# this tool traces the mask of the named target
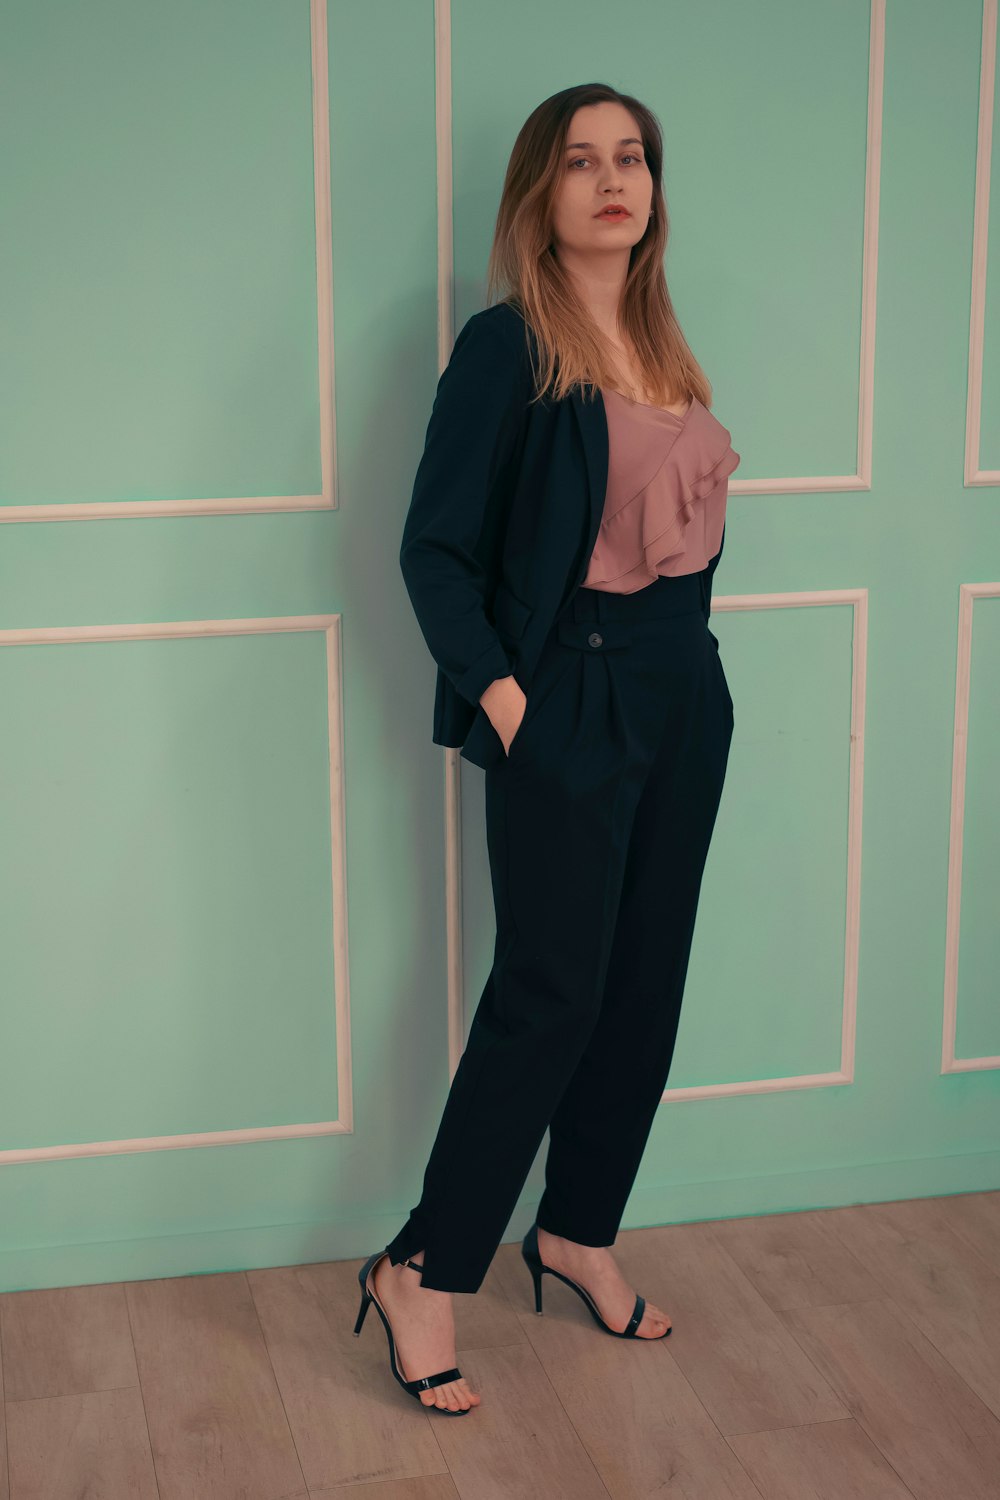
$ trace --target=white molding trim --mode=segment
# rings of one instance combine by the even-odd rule
[[[766,477],[751,479],[731,478],[730,494],[765,494],[857,491],[871,489],[872,462],[876,301],[878,270],[880,179],[884,97],[885,0],[871,0],[866,157],[865,172],[858,422],[857,439],[857,470],[847,475]]]
[[[851,606],[854,611],[849,776],[846,917],[840,1067],[836,1071],[665,1089],[660,1102],[674,1103],[729,1096],[766,1093],[849,1084],[854,1082],[861,899],[862,827],[868,600],[868,588],[766,594],[717,596],[712,598],[712,613],[839,604]]]
[[[1000,1068],[1000,1055],[957,1058],[955,1053],[957,1026],[958,982],[966,775],[974,602],[977,598],[1000,597],[1000,582],[960,585],[949,850],[941,1074],[948,1074]]]
[[[350,1011],[346,866],[346,810],[344,764],[342,642],[340,613],[313,615],[179,621],[130,624],[11,629],[0,631],[0,646],[194,638],[297,631],[322,631],[326,645],[330,785],[335,1011],[339,1116],[336,1120],[38,1147],[0,1151],[0,1166],[38,1161],[230,1145],[354,1133]]]
[[[981,435],[982,392],[987,284],[988,238],[997,37],[997,0],[984,0],[983,9],[979,109],[974,204],[966,431],[965,440],[964,482],[966,486],[1000,485],[1000,469],[985,470],[979,466]]]
[[[45,503],[0,507],[0,522],[97,520],[153,517],[311,511],[338,508],[337,483],[333,303],[327,0],[310,0],[315,231],[316,290],[321,472],[322,493],[315,495],[293,495],[73,503]]]
[[[451,37],[451,0],[434,0],[436,177],[437,191],[437,346],[439,374],[447,366],[455,338],[454,285]],[[446,979],[449,1082],[453,1079],[466,1043],[462,882],[462,785],[460,748],[444,748],[444,828]]]

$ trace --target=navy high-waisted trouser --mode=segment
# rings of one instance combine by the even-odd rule
[[[587,1245],[612,1246],[667,1079],[676,1037],[702,877],[722,791],[733,728],[733,707],[716,641],[706,622],[700,573],[660,579],[629,595],[578,588],[544,644],[509,755],[486,769],[486,827],[497,928],[494,958],[447,1101],[425,1174],[421,1200],[389,1247],[393,1264],[422,1249],[422,1285],[445,1291],[478,1291],[506,1228],[547,1127],[551,1137],[537,1223],[551,1233]]]

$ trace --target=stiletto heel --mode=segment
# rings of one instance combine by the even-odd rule
[[[534,1225],[522,1245],[522,1255],[525,1260],[532,1275],[535,1295],[535,1311],[537,1315],[542,1315],[542,1275],[545,1268],[540,1258],[537,1247],[537,1230]],[[531,1238],[533,1233],[533,1243]]]
[[[361,1331],[368,1308],[371,1304],[371,1298],[363,1289],[360,1308],[357,1320],[353,1331],[355,1336],[359,1336]]]
[[[397,1363],[395,1342],[389,1321],[373,1290],[368,1287],[369,1278],[377,1263],[388,1252],[387,1248],[374,1253],[359,1270],[358,1277],[361,1288],[361,1303],[353,1334],[359,1337],[369,1306],[374,1304],[385,1329],[389,1346],[390,1367],[398,1383],[419,1402],[421,1392],[462,1378],[460,1369],[456,1367],[422,1378],[408,1381],[402,1374]],[[428,1411],[434,1411],[451,1416],[466,1415],[472,1406],[455,1410],[445,1407],[431,1406],[421,1402]],[[418,1271],[422,1271],[423,1265],[407,1258],[402,1263]]]
[[[542,1276],[546,1272],[556,1277],[574,1290],[582,1298],[598,1325],[608,1333],[621,1338],[637,1338],[636,1332],[643,1318],[645,1307],[645,1299],[637,1294],[634,1309],[628,1324],[623,1331],[612,1329],[601,1316],[593,1300],[585,1289],[573,1280],[542,1261],[538,1245],[537,1221],[531,1227],[522,1241],[521,1253],[533,1278],[536,1314],[542,1314]],[[661,1338],[672,1333],[672,1323],[663,1334],[655,1336]]]

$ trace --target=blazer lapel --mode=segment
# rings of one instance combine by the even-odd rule
[[[572,585],[574,591],[580,585],[587,570],[602,518],[607,487],[609,464],[609,434],[605,404],[600,388],[596,388],[593,399],[584,399],[578,383],[570,390],[569,397],[584,451],[587,479],[587,542],[583,562]],[[529,339],[531,347],[531,362],[537,369],[538,351],[536,338],[529,325]]]
[[[586,465],[588,485],[588,512],[587,543],[583,563],[573,583],[574,590],[579,586],[586,573],[602,519],[607,486],[609,462],[609,437],[606,411],[602,394],[599,387],[593,400],[585,399],[577,385],[570,392],[570,399],[582,441]]]

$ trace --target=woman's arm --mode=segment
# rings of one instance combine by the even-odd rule
[[[512,674],[512,664],[485,612],[487,569],[476,548],[484,532],[495,479],[514,451],[527,404],[523,367],[510,332],[499,326],[493,308],[468,319],[455,342],[448,365],[440,376],[402,537],[399,559],[403,577],[421,632],[436,663],[463,697],[476,704],[494,680]]]

